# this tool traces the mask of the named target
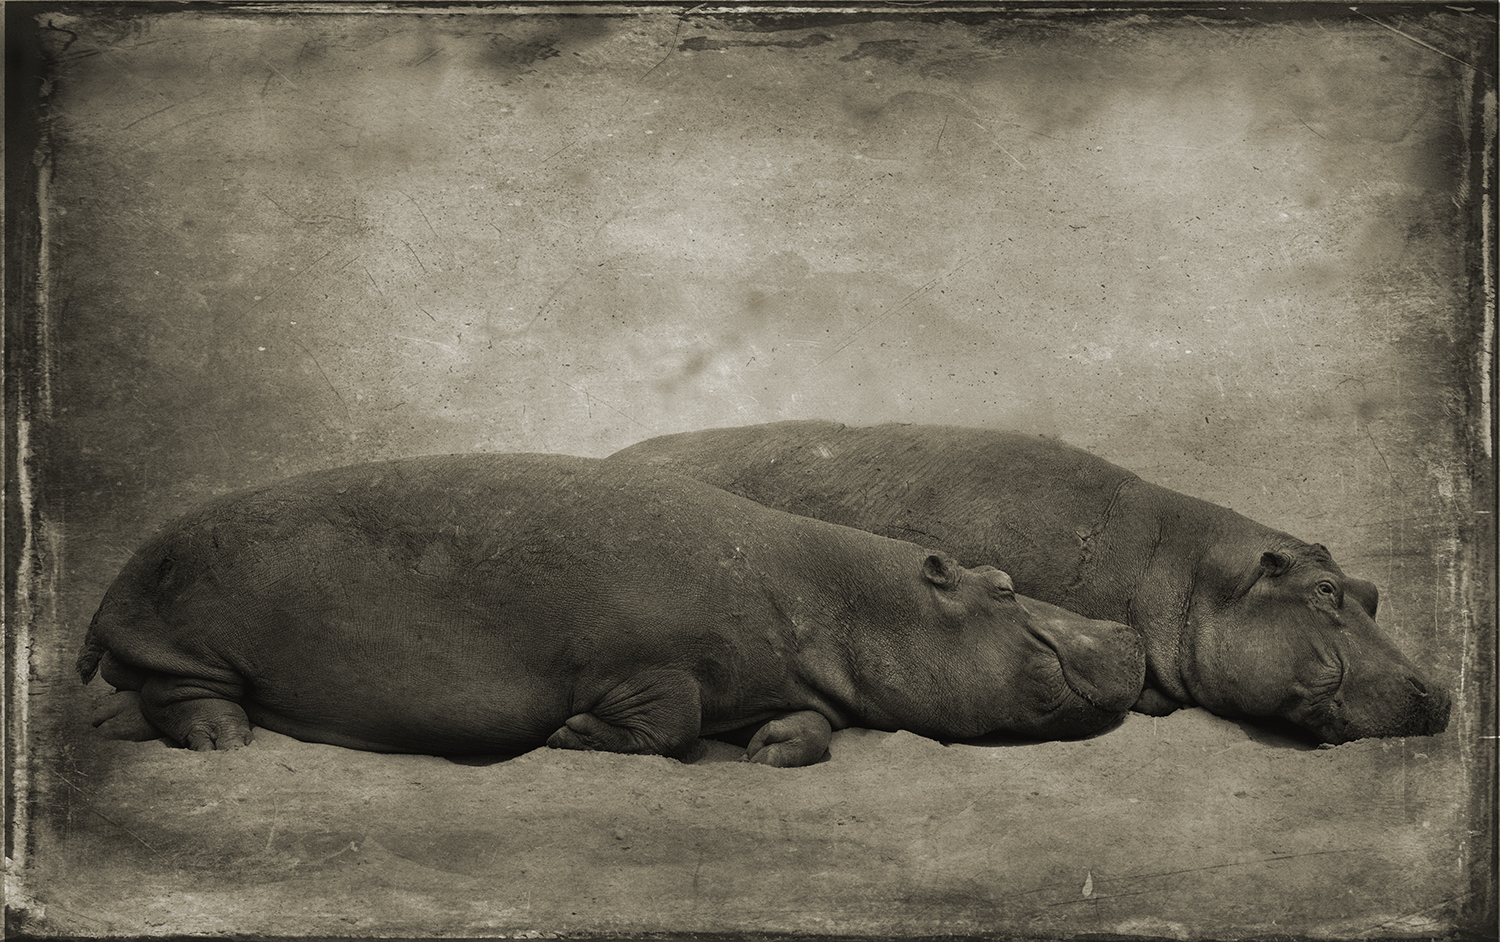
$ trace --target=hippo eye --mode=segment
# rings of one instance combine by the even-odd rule
[[[1331,581],[1327,580],[1323,580],[1317,583],[1317,590],[1319,594],[1329,599],[1337,602],[1340,594],[1337,586]]]

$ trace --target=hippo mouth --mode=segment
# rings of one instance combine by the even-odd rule
[[[1324,744],[1336,745],[1367,738],[1437,735],[1447,728],[1451,710],[1451,699],[1440,689],[1431,690],[1414,678],[1403,678],[1408,688],[1405,696],[1384,698],[1379,701],[1362,703],[1344,699],[1342,692],[1317,708],[1293,717],[1293,721],[1309,730]]]
[[[1048,735],[1088,735],[1106,728],[1127,714],[1139,698],[1145,683],[1145,650],[1139,634],[1122,624],[1100,621],[1050,623],[1039,618],[1032,624],[1035,635],[1052,649],[1062,681],[1061,701],[1040,723]]]
[[[1065,686],[1076,698],[1101,711],[1125,713],[1138,700],[1145,681],[1145,654],[1139,636],[1131,629],[1101,622],[1112,629],[1105,639],[1089,638],[1083,641],[1076,640],[1063,651],[1054,647]]]

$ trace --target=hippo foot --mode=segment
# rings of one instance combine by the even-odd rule
[[[143,699],[147,718],[179,743],[195,751],[223,751],[237,749],[252,742],[252,727],[244,710],[236,703],[226,700],[211,698],[190,699],[153,708],[149,684]]]
[[[547,745],[552,748],[612,752],[626,754],[659,754],[690,762],[695,753],[696,739],[677,746],[669,747],[654,743],[630,731],[606,723],[591,714],[584,713],[569,717],[563,726],[548,738]]]
[[[226,724],[205,722],[195,723],[188,731],[183,743],[193,751],[226,751],[240,748],[251,743],[253,736],[249,722],[245,721],[240,723],[231,722]]]
[[[698,685],[691,675],[676,669],[644,670],[612,688],[595,703],[592,710],[567,717],[564,725],[548,738],[547,745],[553,748],[663,755],[689,762],[695,754],[701,714]]]
[[[606,724],[587,713],[569,717],[562,726],[548,738],[547,745],[551,748],[587,751],[605,751],[624,752],[628,743],[624,732]]]
[[[179,675],[155,674],[148,677],[140,691],[140,705],[145,719],[172,740],[195,751],[219,751],[235,749],[252,742],[251,725],[245,711],[238,701],[244,694],[243,683]]]
[[[748,744],[744,760],[779,768],[807,766],[821,760],[827,752],[832,732],[829,722],[822,714],[812,711],[801,711],[770,721],[760,728]]]
[[[132,690],[116,690],[96,704],[91,716],[91,725],[107,738],[116,740],[140,742],[163,738],[163,734],[145,718],[141,710],[139,693]]]

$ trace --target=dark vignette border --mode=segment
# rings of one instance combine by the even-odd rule
[[[809,0],[799,3],[694,3],[689,0],[605,3],[576,0],[505,3],[445,3],[438,0],[266,2],[247,0],[130,0],[126,3],[13,0],[5,3],[4,311],[0,331],[3,354],[3,512],[0,516],[0,557],[3,561],[4,674],[0,676],[0,768],[5,808],[3,843],[7,877],[31,857],[28,823],[39,797],[30,779],[26,707],[31,622],[44,613],[50,585],[45,549],[37,542],[45,484],[30,450],[32,421],[45,419],[49,373],[45,297],[45,250],[41,211],[47,162],[45,96],[50,68],[39,41],[45,12],[93,13],[125,18],[196,12],[294,16],[395,12],[436,15],[499,12],[606,16],[677,10],[679,17],[713,17],[725,28],[749,32],[814,27],[824,22],[936,19],[968,23],[1001,20],[1107,20],[1150,14],[1261,22],[1267,25],[1308,20],[1385,22],[1447,10],[1467,13],[1494,26],[1500,18],[1500,3],[1488,0],[1467,5],[1378,0],[1356,5],[1309,0],[1227,3],[1043,0],[995,2],[900,0],[884,3]],[[1500,439],[1500,364],[1496,360],[1497,280],[1500,258],[1497,234],[1497,49],[1500,33],[1475,31],[1467,121],[1466,240],[1471,338],[1468,443],[1473,494],[1481,507],[1474,522],[1473,582],[1469,587],[1479,685],[1489,684],[1491,697],[1480,699],[1477,727],[1489,736],[1474,758],[1477,780],[1468,810],[1479,847],[1452,940],[1493,940],[1500,925],[1500,856],[1497,852],[1497,776],[1500,772],[1500,740],[1495,737],[1500,710],[1494,687],[1500,676],[1500,626],[1497,622],[1497,465],[1493,447]],[[676,940],[781,942],[801,937],[778,934],[708,934],[650,933],[613,937],[664,942]],[[29,939],[21,914],[7,904],[1,938]],[[851,942],[852,937],[818,936],[825,942]],[[1274,936],[1262,942],[1293,942],[1295,936]],[[1083,935],[1080,942],[1117,937]]]
[[[45,71],[34,21],[24,4],[8,4],[5,9],[5,227],[3,343],[4,435],[4,504],[0,535],[4,566],[4,674],[0,681],[4,696],[0,706],[5,742],[2,758],[5,794],[4,855],[23,864],[28,855],[26,824],[32,807],[27,772],[28,743],[25,702],[29,654],[29,626],[33,589],[46,589],[42,581],[33,578],[38,560],[33,541],[35,514],[28,498],[33,470],[29,457],[28,428],[42,383],[41,362],[43,349],[39,283],[41,264],[40,169],[42,109],[40,105]]]

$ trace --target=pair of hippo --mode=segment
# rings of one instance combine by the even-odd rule
[[[955,427],[792,422],[655,437],[602,460],[557,455],[489,454],[416,458],[318,472],[219,499],[169,524],[132,558],[102,600],[77,662],[85,683],[98,672],[117,689],[94,718],[109,736],[166,736],[194,749],[228,749],[250,742],[252,723],[301,739],[371,750],[443,754],[519,752],[540,745],[691,758],[700,736],[756,727],[745,757],[772,766],[802,766],[823,758],[833,729],[861,726],[956,740],[998,733],[1043,739],[1089,736],[1117,723],[1130,708],[1159,715],[1188,704],[1233,717],[1283,717],[1331,744],[1372,736],[1430,735],[1445,729],[1450,701],[1375,628],[1376,587],[1343,574],[1325,551],[1221,507],[1164,489],[1085,452],[1042,437]]]

